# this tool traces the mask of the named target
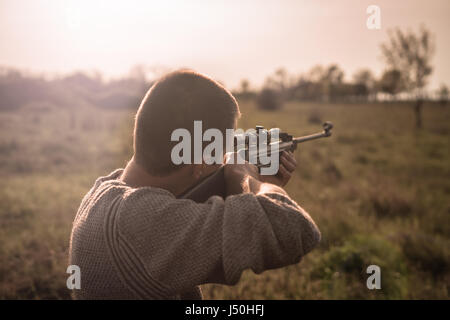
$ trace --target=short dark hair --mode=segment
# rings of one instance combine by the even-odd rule
[[[134,160],[149,173],[156,176],[162,176],[172,173],[183,165],[175,165],[171,160],[171,150],[179,142],[171,140],[171,135],[174,130],[180,128],[187,128],[193,138],[194,120],[201,120],[203,131],[212,128],[217,128],[225,135],[225,130],[235,127],[236,121],[240,114],[238,105],[233,95],[220,84],[206,76],[190,70],[178,70],[164,76],[153,85],[146,94],[142,101],[136,116],[134,134]]]

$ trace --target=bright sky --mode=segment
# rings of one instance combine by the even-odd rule
[[[395,26],[417,30],[422,22],[436,35],[437,49],[434,59],[435,68],[429,88],[435,89],[442,83],[450,84],[450,1],[446,0],[340,0],[273,0],[182,1],[92,0],[0,0],[0,65],[21,68],[29,71],[49,74],[83,70],[89,71],[98,70],[110,78],[126,74],[136,64],[167,68],[189,67],[207,74],[233,88],[237,86],[241,78],[247,78],[255,86],[262,84],[264,78],[279,67],[285,67],[290,73],[297,74],[307,71],[316,64],[338,63],[345,71],[348,78],[359,68],[368,67],[378,75],[383,69],[379,44],[387,38],[386,30]],[[381,30],[368,30],[366,26],[367,14],[366,9],[371,3],[381,7]]]

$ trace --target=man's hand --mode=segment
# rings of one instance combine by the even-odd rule
[[[231,153],[226,155],[225,163],[227,163],[224,168],[224,174],[226,183],[227,195],[237,194],[241,193],[248,192],[250,177],[252,181],[258,181],[259,177],[258,169],[256,166],[249,163],[246,160],[244,164],[236,164],[238,155],[237,153]],[[229,164],[232,157],[234,159],[233,164]]]
[[[227,194],[228,195],[250,192],[257,194],[261,192],[274,192],[285,193],[283,189],[279,188],[287,184],[297,164],[292,152],[283,152],[280,157],[280,164],[278,173],[273,176],[260,175],[256,166],[253,165],[246,162],[244,164],[226,164],[224,170],[226,184]],[[235,152],[227,155],[227,163],[230,157],[234,157],[235,163],[238,156]]]
[[[263,182],[270,183],[274,184],[281,187],[285,186],[287,184],[296,168],[297,164],[294,155],[291,151],[287,152],[288,151],[283,151],[280,157],[279,172],[275,175],[260,175],[259,180]]]

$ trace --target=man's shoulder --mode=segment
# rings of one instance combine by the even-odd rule
[[[124,169],[116,169],[109,174],[105,176],[101,176],[96,179],[94,183],[90,189],[85,195],[81,203],[80,210],[87,206],[89,207],[97,202],[109,198],[104,196],[108,194],[108,189],[116,184],[118,186],[122,184],[119,179]]]
[[[178,199],[170,192],[161,188],[149,187],[142,187],[136,188],[130,187],[125,184],[123,186],[123,193],[121,197],[121,203],[119,211],[120,216],[126,220],[131,220],[138,221],[152,213],[155,214],[165,209],[169,205]]]
[[[96,201],[111,201],[111,197],[116,198],[118,197],[121,203],[121,207],[126,206],[128,210],[133,208],[140,209],[141,206],[151,205],[156,201],[155,205],[167,199],[174,199],[173,194],[166,190],[153,187],[143,187],[135,188],[128,185],[123,181],[119,179],[125,169],[120,169],[115,170],[108,175],[97,178],[93,186],[86,196]]]
[[[119,179],[122,174],[124,170],[123,168],[119,168],[117,169],[116,169],[107,175],[105,176],[101,176],[96,179],[92,189],[93,190],[97,189],[98,187],[104,183],[117,181],[115,182],[120,182],[120,180]]]
[[[167,204],[176,199],[169,191],[162,189],[150,187],[145,187],[135,188],[128,185],[120,179],[123,169],[117,169],[107,175],[97,178],[90,190],[86,193],[81,203],[74,221],[75,225],[102,221],[107,217],[114,216],[117,223],[121,225],[136,224],[144,223],[150,214],[156,214],[168,205]]]

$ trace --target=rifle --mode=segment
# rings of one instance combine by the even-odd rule
[[[323,125],[323,131],[318,133],[300,137],[294,137],[284,132],[279,132],[279,128],[274,128],[267,131],[261,126],[256,126],[256,129],[254,133],[246,134],[242,137],[245,142],[245,148],[240,150],[247,161],[250,159],[256,159],[256,165],[259,169],[265,165],[258,161],[261,150],[252,151],[249,147],[250,136],[255,133],[258,140],[262,134],[267,135],[267,141],[269,141],[269,147],[265,151],[269,154],[272,149],[276,150],[280,155],[284,151],[292,151],[296,150],[298,144],[308,141],[331,136],[331,130],[334,125],[330,122],[325,122]],[[203,179],[196,185],[189,189],[179,196],[179,198],[186,199],[190,199],[197,202],[205,202],[210,196],[217,195],[226,198],[227,194],[224,173],[224,164],[218,170]],[[271,141],[271,137],[274,136],[274,131],[278,129],[278,135],[279,139],[276,141]],[[235,137],[235,144],[236,141],[238,137]]]

